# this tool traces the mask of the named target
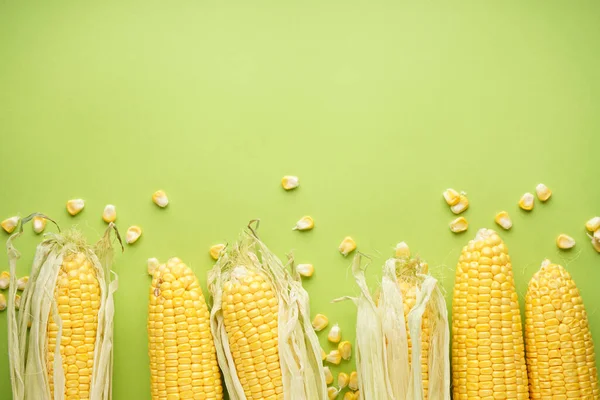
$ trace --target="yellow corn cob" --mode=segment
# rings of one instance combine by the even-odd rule
[[[462,251],[456,270],[453,300],[452,325],[452,366],[453,400],[478,399],[528,399],[527,373],[524,357],[524,350],[521,319],[510,258],[506,246],[494,231],[487,229],[481,229]]]
[[[545,261],[530,281],[526,297],[526,317],[525,328],[530,395],[531,399],[600,399],[594,349],[586,312],[578,290],[570,275],[562,266]]]
[[[278,302],[270,282],[260,273],[251,271],[244,267],[236,267],[231,274],[231,279],[223,285],[223,300],[222,304],[224,325],[226,330],[237,373],[247,399],[283,399],[283,393],[282,374],[280,366],[278,348]]]
[[[154,271],[150,293],[148,324],[150,366],[151,374],[151,392],[153,400],[182,399],[206,399],[219,400],[223,398],[223,392],[214,343],[209,325],[210,320],[208,308],[198,281],[190,268],[177,258],[171,258],[166,265],[161,265]]]

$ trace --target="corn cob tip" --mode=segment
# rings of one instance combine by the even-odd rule
[[[396,258],[410,258],[410,249],[406,242],[402,241],[397,244],[395,248],[395,254]]]
[[[147,261],[147,271],[149,275],[153,275],[155,271],[156,271],[160,264],[159,260],[158,259],[153,257],[154,258],[148,258]]]

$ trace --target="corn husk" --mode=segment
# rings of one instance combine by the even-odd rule
[[[429,344],[428,369],[429,379],[428,400],[450,400],[449,331],[446,304],[436,279],[421,270],[422,263],[416,259],[400,258],[387,260],[383,268],[383,274],[380,287],[376,296],[372,296],[367,285],[364,270],[361,266],[361,255],[357,254],[354,259],[352,269],[360,291],[359,298],[352,298],[357,306],[356,356],[359,386],[361,398],[372,400],[424,400],[421,360],[421,336],[424,312],[428,312]],[[416,301],[405,320],[403,296],[399,281],[416,286]],[[407,325],[412,345],[412,356],[409,361]]]
[[[291,261],[289,269],[260,241],[253,230],[249,228],[234,245],[226,248],[209,274],[208,287],[214,302],[211,312],[211,329],[215,343],[220,368],[231,400],[246,400],[244,392],[238,377],[224,324],[222,306],[222,285],[229,280],[234,267],[243,266],[250,270],[262,273],[271,284],[278,299],[278,344],[284,396],[286,400],[306,399],[323,400],[327,399],[327,391],[321,357],[321,347],[311,324],[308,294],[302,286],[301,279]]]
[[[64,257],[73,252],[82,252],[86,255],[95,269],[100,288],[100,306],[92,375],[90,386],[90,400],[106,400],[111,399],[113,359],[112,355],[113,341],[114,293],[118,287],[118,276],[109,268],[112,261],[112,247],[110,239],[110,232],[113,228],[119,237],[114,224],[110,224],[101,240],[93,247],[87,244],[81,233],[75,229],[62,233],[48,233],[37,247],[30,273],[30,280],[22,295],[20,311],[17,316],[14,306],[16,291],[16,268],[20,254],[13,245],[14,240],[23,233],[23,224],[38,215],[55,222],[40,214],[33,214],[23,220],[17,233],[13,234],[7,241],[8,258],[13,282],[9,294],[8,329],[10,375],[14,400],[63,400],[65,396],[65,379],[60,351],[60,343],[62,327],[54,294],[54,290],[61,265]],[[55,349],[47,349],[47,328],[51,312],[58,327],[56,345]],[[46,365],[46,351],[54,351],[53,378],[55,392],[51,394]]]

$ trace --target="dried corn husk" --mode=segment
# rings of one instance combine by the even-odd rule
[[[291,270],[286,269],[280,260],[258,238],[253,230],[249,225],[249,231],[244,231],[238,242],[224,250],[208,277],[208,287],[214,302],[211,312],[211,329],[217,351],[217,355],[229,395],[231,400],[246,400],[244,392],[238,377],[231,352],[223,318],[222,303],[222,285],[229,280],[233,269],[238,266],[243,266],[250,270],[261,273],[269,280],[278,299],[278,343],[284,395],[285,400],[299,399],[324,400],[328,398],[321,356],[321,348],[317,337],[311,325],[308,293],[304,289],[299,275],[291,261]]]
[[[54,290],[63,258],[71,252],[83,252],[95,269],[101,292],[100,306],[92,375],[90,386],[90,400],[107,400],[111,398],[112,380],[112,364],[114,303],[113,296],[118,287],[118,277],[110,268],[112,260],[112,247],[110,239],[110,232],[113,228],[119,238],[115,225],[111,223],[98,243],[93,247],[87,244],[82,234],[75,229],[62,233],[49,233],[44,235],[45,239],[38,245],[29,276],[30,280],[22,295],[20,311],[17,317],[14,307],[17,284],[16,264],[21,255],[13,245],[14,240],[23,233],[23,224],[37,216],[53,221],[42,214],[33,214],[23,219],[17,232],[8,239],[7,248],[12,281],[9,296],[8,324],[10,372],[13,396],[13,400],[63,400],[65,396],[65,379],[60,351],[60,343],[62,327],[54,294]],[[47,328],[51,312],[58,327],[56,345],[55,349],[47,349]],[[46,366],[46,351],[54,351],[53,376],[55,393],[51,393]]]

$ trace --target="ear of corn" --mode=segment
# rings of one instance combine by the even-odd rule
[[[511,263],[506,246],[494,231],[487,229],[481,229],[462,251],[456,270],[453,300],[452,325],[452,357],[453,399],[459,400],[483,398],[528,399],[527,378],[521,320]]]
[[[585,309],[579,292],[569,273],[561,266],[546,260],[534,275],[529,283],[526,297],[525,322],[526,348],[530,395],[531,399],[561,398],[578,399],[596,399],[600,398],[594,348]]]
[[[214,300],[211,316],[211,328],[215,342],[219,364],[222,370],[230,399],[282,399],[286,398],[327,399],[327,391],[319,341],[311,325],[308,295],[302,287],[299,275],[292,265],[291,274],[283,265],[252,232],[243,232],[240,241],[225,250],[209,274],[209,288]]]

